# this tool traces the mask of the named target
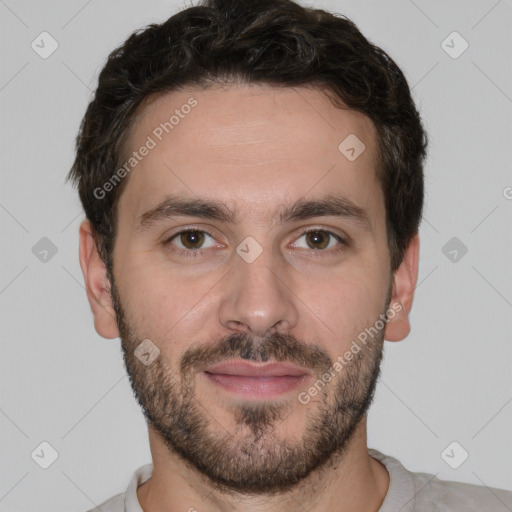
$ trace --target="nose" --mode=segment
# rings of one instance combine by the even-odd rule
[[[223,326],[232,331],[249,333],[256,337],[263,337],[274,332],[285,334],[295,327],[298,321],[297,298],[293,291],[293,283],[283,270],[282,263],[276,260],[271,250],[264,250],[257,259],[249,263],[237,255],[235,256],[234,267],[228,274],[225,281],[219,308],[219,320]]]

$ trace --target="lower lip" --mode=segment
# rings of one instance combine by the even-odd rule
[[[294,390],[301,386],[309,376],[308,375],[294,376],[251,377],[203,372],[210,382],[212,382],[226,390],[248,398],[269,398],[281,395]]]

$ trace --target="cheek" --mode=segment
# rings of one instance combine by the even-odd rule
[[[318,281],[313,291],[309,288],[304,288],[302,292],[298,294],[306,307],[305,312],[316,325],[319,333],[324,333],[326,342],[331,345],[331,350],[339,352],[340,347],[348,346],[355,337],[366,328],[374,324],[382,311],[387,290],[387,282],[379,273],[366,269],[357,270],[352,268],[349,274],[331,277],[328,282],[319,285]],[[307,313],[308,308],[315,314]]]
[[[186,338],[196,339],[201,327],[212,314],[212,290],[219,276],[211,274],[193,277],[183,273],[171,271],[167,265],[161,265],[132,256],[130,267],[126,267],[122,281],[122,298],[130,324],[135,326],[140,336],[146,337],[161,343],[172,338],[175,349],[182,345],[186,348]]]

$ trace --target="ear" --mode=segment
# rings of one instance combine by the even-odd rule
[[[85,280],[87,295],[94,318],[94,323],[95,329],[99,335],[107,339],[111,339],[119,337],[119,333],[111,297],[110,288],[106,267],[99,254],[92,233],[92,228],[89,220],[84,220],[80,226],[80,245],[79,254],[80,264]]]
[[[394,274],[393,283],[392,295],[388,311],[388,321],[385,331],[385,339],[389,341],[401,341],[410,333],[410,325],[408,316],[412,307],[414,292],[416,286],[418,274],[419,248],[419,236],[417,233],[411,241],[404,254],[403,260],[399,267]]]

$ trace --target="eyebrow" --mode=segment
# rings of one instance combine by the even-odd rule
[[[232,224],[236,223],[237,217],[236,211],[224,203],[216,200],[201,198],[186,198],[179,196],[167,196],[164,200],[153,208],[139,216],[139,221],[136,228],[136,232],[142,232],[165,221],[180,216],[190,216]],[[346,197],[327,195],[321,198],[313,200],[306,200],[302,198],[290,205],[281,206],[273,215],[273,220],[282,223],[301,220],[306,220],[314,217],[331,216],[345,218],[354,222],[367,231],[372,231],[369,215],[367,211]]]

